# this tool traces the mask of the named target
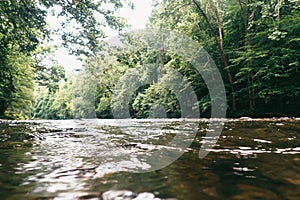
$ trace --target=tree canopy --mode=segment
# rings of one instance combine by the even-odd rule
[[[37,48],[47,40],[51,40],[51,34],[57,32],[60,36],[63,42],[63,46],[67,48],[71,54],[90,56],[99,51],[103,46],[103,41],[105,35],[102,29],[107,26],[120,31],[125,25],[125,20],[114,15],[114,12],[126,4],[130,5],[130,1],[125,1],[113,0],[109,1],[103,0],[96,1],[90,0],[63,0],[59,1],[53,0],[5,0],[0,2],[0,117],[10,110],[16,108],[26,116],[29,114],[24,114],[23,110],[28,110],[22,105],[30,106],[34,99],[32,95],[34,78],[36,78],[40,84],[48,84],[49,90],[58,89],[57,86],[53,86],[58,79],[63,78],[62,72],[59,66],[48,67],[42,66],[34,58],[37,53]],[[50,30],[47,24],[47,16],[51,14],[62,20],[60,30]],[[25,102],[21,102],[23,98]],[[27,91],[24,90],[25,86]]]

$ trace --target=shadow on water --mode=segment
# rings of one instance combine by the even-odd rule
[[[150,200],[171,198],[181,200],[216,199],[298,199],[300,195],[300,120],[294,119],[266,119],[256,120],[250,119],[226,120],[223,131],[216,145],[204,159],[199,159],[198,153],[206,135],[208,120],[199,120],[198,134],[188,149],[178,149],[168,146],[175,136],[191,132],[191,124],[196,121],[173,119],[171,120],[137,120],[129,125],[121,121],[109,120],[39,121],[0,121],[0,187],[1,199],[109,199],[119,199],[111,197],[119,195],[120,199],[139,199]],[[172,151],[184,151],[183,155],[173,163],[166,167],[159,170],[142,173],[131,173],[137,169],[142,171],[151,168],[153,161],[149,162],[154,152],[162,149],[168,149]],[[163,158],[156,162],[165,162]]]

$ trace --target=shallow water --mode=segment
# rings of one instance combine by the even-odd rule
[[[217,121],[218,126],[224,127],[222,133],[215,146],[208,149],[210,153],[205,157],[199,160],[199,148],[208,141],[207,133],[211,131],[208,125],[210,120],[184,120],[180,119],[164,120],[136,120],[129,122],[125,120],[77,120],[55,121],[0,121],[0,189],[1,199],[101,199],[103,192],[117,190],[129,190],[136,194],[146,192],[154,194],[158,198],[163,199],[172,198],[180,200],[219,199],[300,199],[300,119],[262,119],[256,120],[244,118],[236,120]],[[172,145],[176,138],[184,144],[180,147]],[[169,164],[168,160],[175,155],[180,158]],[[155,167],[167,165],[169,166],[153,171]],[[193,143],[187,148],[181,148],[189,143]],[[191,141],[194,132],[197,136]]]

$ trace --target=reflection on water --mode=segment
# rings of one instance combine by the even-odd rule
[[[100,199],[106,195],[110,195],[118,193],[131,194],[127,199],[163,199],[172,198],[180,200],[219,199],[298,199],[300,195],[300,119],[274,119],[254,120],[250,119],[226,120],[223,132],[216,145],[208,150],[212,151],[205,158],[199,159],[198,155],[201,145],[208,141],[206,133],[214,130],[208,130],[208,120],[172,120],[136,120],[132,123],[128,124],[121,120],[80,120],[58,121],[34,121],[24,122],[0,121],[0,189],[1,199]],[[133,171],[147,171],[157,163],[161,164],[168,161],[167,157],[179,152],[183,154],[178,160],[165,168],[147,173],[133,173]],[[184,142],[192,142],[191,147],[184,149],[169,144],[176,136]],[[195,129],[196,122],[198,133],[193,142],[188,139],[189,134]],[[154,155],[162,150],[167,153]]]

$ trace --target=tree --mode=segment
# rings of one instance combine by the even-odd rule
[[[12,81],[13,93],[9,94],[11,95],[8,101],[2,100],[2,102],[6,102],[5,106],[8,108],[7,112],[7,116],[14,118],[26,118],[30,117],[32,107],[34,101],[33,88],[34,80],[33,82],[34,74],[34,70],[32,66],[33,60],[29,57],[23,54],[16,52],[14,52],[7,56],[8,60],[8,68],[14,69],[10,73]]]
[[[247,2],[239,1],[240,10],[236,10],[239,15],[231,15],[230,20],[238,21],[243,23],[243,34],[238,35],[229,35],[228,39],[233,37],[240,38],[240,41],[231,42],[232,50],[233,54],[230,60],[233,66],[237,68],[236,79],[236,85],[239,89],[237,93],[241,102],[249,102],[249,109],[251,113],[256,109],[265,112],[274,112],[282,113],[289,112],[296,113],[286,109],[285,104],[292,108],[296,106],[295,101],[299,96],[298,89],[299,91],[298,82],[294,77],[298,72],[296,63],[299,63],[297,55],[299,52],[294,47],[298,37],[294,32],[299,30],[299,23],[294,20],[297,20],[299,13],[299,2],[270,0],[266,2],[265,1]],[[289,25],[292,19],[293,21],[293,29]],[[245,97],[248,92],[248,101]],[[240,103],[241,108],[246,106]],[[237,19],[236,17],[242,19],[242,21]],[[233,29],[233,27],[228,27],[228,29]]]
[[[245,115],[245,114],[254,115],[259,112],[296,113],[294,108],[300,108],[296,102],[299,97],[299,81],[294,77],[298,75],[299,61],[299,51],[294,48],[299,43],[299,37],[296,33],[299,29],[299,22],[297,22],[299,14],[299,1],[285,0],[252,1],[242,0],[228,0],[224,1],[212,0],[203,0],[199,1],[193,0],[190,1],[157,1],[156,8],[151,17],[151,23],[158,27],[162,27],[170,29],[174,29],[182,32],[201,43],[209,53],[213,57],[221,72],[225,69],[225,71],[222,75],[228,87],[227,92],[231,97],[230,109],[232,116]],[[181,72],[188,76],[194,86],[196,91],[200,91],[204,86],[201,84],[195,84],[196,78],[187,73],[188,65],[180,64],[180,59],[176,59],[175,64],[180,66]],[[205,94],[200,92],[202,95],[197,94],[201,108],[208,106],[209,98]],[[235,106],[238,110],[234,111]],[[288,112],[287,107],[290,108]]]
[[[89,0],[86,6],[75,1],[71,4],[66,1],[61,1],[45,6],[50,8],[54,5],[61,5],[63,10],[57,11],[63,16],[75,14],[65,22],[71,24],[78,19],[77,32],[64,35],[65,44],[72,42],[76,45],[69,50],[76,54],[92,55],[85,59],[83,70],[78,73],[76,79],[68,80],[67,84],[60,85],[56,82],[64,79],[64,74],[62,69],[54,63],[46,67],[40,62],[32,63],[33,51],[28,51],[16,43],[10,43],[5,34],[0,35],[1,41],[8,41],[0,51],[3,56],[0,60],[4,71],[0,71],[3,78],[0,82],[0,110],[8,111],[13,98],[20,97],[20,90],[25,84],[16,84],[15,79],[29,84],[32,76],[27,73],[27,79],[19,77],[23,68],[19,66],[35,67],[37,83],[48,88],[37,105],[36,116],[56,119],[89,117],[112,118],[116,114],[126,114],[118,117],[135,117],[140,118],[149,117],[179,117],[181,109],[179,93],[188,91],[187,87],[191,86],[198,99],[201,116],[209,117],[213,100],[204,81],[198,72],[189,61],[174,52],[166,51],[163,47],[155,48],[151,45],[159,40],[126,34],[121,38],[126,47],[121,50],[117,48],[106,48],[98,54],[92,54],[102,48],[96,35],[83,39],[76,38],[86,25],[93,22],[88,19],[83,19],[81,13],[73,13],[77,10],[84,12],[95,9]],[[299,1],[287,0],[261,0],[257,1],[239,0],[205,0],[173,1],[165,0],[156,2],[155,8],[150,19],[149,28],[176,30],[199,42],[215,61],[225,83],[227,92],[229,96],[229,115],[234,117],[243,115],[256,116],[265,116],[269,113],[280,116],[287,114],[292,115],[299,115],[300,89],[300,60],[299,43],[300,21],[299,17],[300,7]],[[48,57],[51,51],[47,50],[44,55]],[[89,39],[95,39],[95,43],[89,43]],[[17,60],[11,55],[23,57]],[[78,47],[84,44],[88,49]],[[179,86],[172,90],[172,84]],[[185,77],[184,82],[179,76]],[[189,106],[195,103],[187,102]],[[82,35],[87,36],[83,30]],[[92,31],[91,27],[86,30]]]
[[[225,70],[226,70],[227,74],[228,81],[231,89],[231,103],[232,111],[236,111],[236,102],[235,91],[233,81],[233,77],[231,71],[230,71],[228,62],[225,54],[223,40],[223,26],[221,16],[221,10],[220,6],[219,1],[212,1],[208,0],[207,3],[206,10],[211,12],[214,16],[216,20],[216,23],[215,23],[218,28],[218,35],[215,31],[216,28],[213,25],[211,21],[208,17],[208,14],[204,12],[205,11],[201,8],[201,4],[196,0],[192,0],[192,1],[196,7],[199,12],[199,13],[205,20],[213,36],[218,47],[221,59],[222,62]],[[211,8],[211,5],[213,5],[214,9]]]
[[[110,1],[102,0],[97,1],[89,0],[76,1],[64,0],[60,1],[52,0],[40,0],[36,1],[30,0],[6,0],[0,2],[0,82],[0,116],[3,116],[8,110],[14,98],[19,98],[18,91],[15,86],[18,74],[22,74],[22,72],[16,72],[19,68],[10,64],[10,55],[23,55],[31,58],[35,53],[36,48],[46,39],[50,39],[52,31],[48,29],[46,21],[47,14],[52,13],[62,20],[62,27],[60,33],[63,41],[63,45],[68,48],[70,52],[78,56],[83,55],[87,56],[96,53],[103,46],[102,41],[105,36],[102,29],[105,25],[115,29],[120,30],[125,26],[125,20],[115,16],[114,13],[126,3],[130,5],[129,1],[125,1],[114,0]],[[30,62],[30,72],[32,67],[40,74],[36,76],[40,84],[48,84],[49,90],[57,90],[56,80],[49,81],[53,78],[46,75],[53,74],[57,75],[62,74],[62,70],[59,66],[44,68],[37,64]],[[72,31],[68,27],[73,27]],[[49,80],[42,80],[44,78]]]

